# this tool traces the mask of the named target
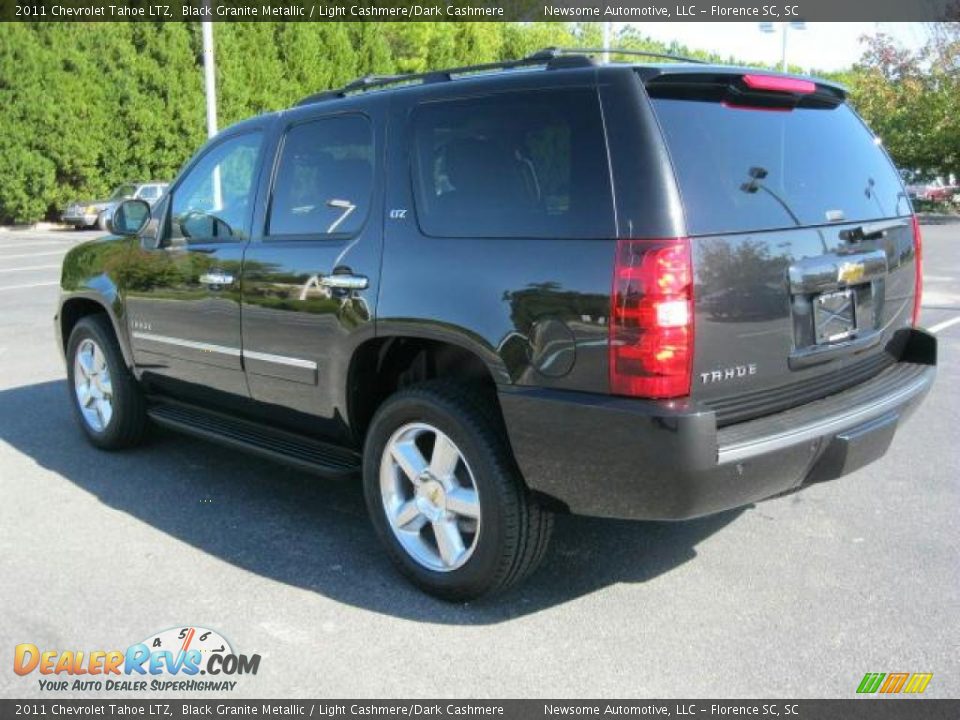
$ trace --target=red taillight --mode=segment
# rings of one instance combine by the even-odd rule
[[[922,271],[922,240],[919,222],[915,214],[912,219],[913,238],[915,253],[914,263],[915,265],[915,291],[914,302],[912,312],[912,323],[916,328],[919,324],[921,309],[923,280]]]
[[[746,74],[742,78],[745,85],[749,88],[754,90],[775,91],[802,94],[813,94],[816,90],[816,84],[812,81],[786,77],[756,74]]]
[[[609,347],[610,387],[613,394],[653,398],[668,398],[689,395],[693,352],[693,289],[692,264],[689,240],[685,238],[650,240],[619,240],[617,244],[611,302]]]

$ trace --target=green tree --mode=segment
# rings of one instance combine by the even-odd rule
[[[123,180],[170,179],[206,138],[199,23],[0,23],[0,222],[31,221],[54,216],[68,200],[104,195]],[[215,26],[219,121],[222,127],[259,113],[281,109],[312,93],[340,86],[362,75],[404,73],[522,57],[546,47],[595,47],[601,44],[600,23],[483,23],[445,22],[219,23]],[[931,41],[920,53],[907,52],[880,35],[869,40],[862,60],[848,72],[830,74],[850,86],[854,104],[882,139],[899,166],[944,173],[960,171],[960,24],[931,24]],[[636,25],[622,25],[612,45],[634,49],[680,54],[716,62],[740,61],[648,38]]]
[[[935,173],[960,173],[960,31],[945,29],[940,36],[936,35],[919,51],[912,51],[899,46],[888,36],[881,34],[863,39],[866,46],[862,59],[843,79],[851,89],[851,101],[873,130],[881,139],[897,165],[904,168]]]

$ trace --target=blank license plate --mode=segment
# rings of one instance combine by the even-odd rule
[[[850,338],[856,334],[856,294],[851,288],[839,291],[821,294],[814,299],[814,325],[816,344],[822,344],[836,342]]]

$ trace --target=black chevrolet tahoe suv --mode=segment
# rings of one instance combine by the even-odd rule
[[[127,200],[114,215],[112,236],[76,247],[65,258],[56,333],[65,351],[71,402],[84,433],[100,449],[126,448],[140,441],[150,421],[331,476],[361,476],[374,529],[402,573],[424,590],[446,599],[465,600],[503,589],[531,573],[545,553],[555,512],[650,520],[681,520],[740,506],[853,471],[880,457],[935,379],[936,341],[918,328],[921,239],[909,199],[888,156],[834,83],[752,69],[662,60],[652,64],[595,64],[591,54],[551,49],[517,61],[398,77],[368,78],[222,130],[187,164],[157,207]]]

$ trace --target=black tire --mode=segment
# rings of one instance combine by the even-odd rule
[[[106,213],[101,213],[98,217],[96,223],[96,228],[103,232],[109,232],[110,230],[109,218],[108,218]]]
[[[446,381],[431,381],[402,390],[386,400],[376,413],[366,437],[363,462],[364,494],[375,531],[399,570],[418,587],[430,594],[448,601],[467,601],[500,592],[521,581],[535,570],[545,555],[553,527],[553,515],[530,496],[515,462],[493,399],[478,389]],[[429,569],[412,557],[398,540],[388,518],[380,488],[380,465],[388,442],[396,431],[411,423],[426,423],[442,432],[454,442],[472,471],[481,510],[480,531],[469,559],[457,569],[439,571]]]
[[[78,321],[71,333],[66,352],[69,398],[77,420],[90,442],[101,449],[112,450],[127,448],[139,444],[143,439],[147,425],[146,403],[141,388],[126,366],[109,318],[103,314],[88,315]],[[109,372],[112,391],[112,415],[102,429],[95,429],[84,416],[75,387],[75,361],[78,350],[83,342],[88,339],[93,341],[102,352]]]

